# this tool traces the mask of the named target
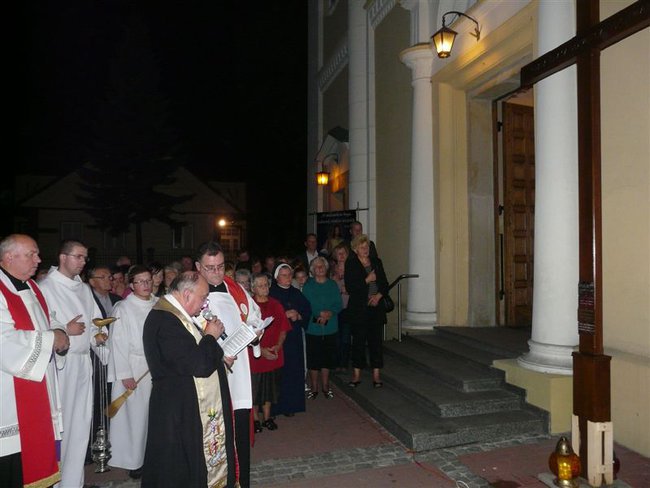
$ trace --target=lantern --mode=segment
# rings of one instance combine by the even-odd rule
[[[559,439],[554,452],[549,456],[549,467],[552,473],[557,477],[554,481],[554,485],[564,488],[578,488],[579,485],[576,479],[579,476],[581,467],[578,455],[574,452],[568,439],[564,436]]]

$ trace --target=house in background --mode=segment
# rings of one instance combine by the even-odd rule
[[[247,228],[246,217],[246,188],[243,182],[205,182],[183,167],[179,167],[174,174],[175,180],[171,185],[159,187],[155,189],[173,196],[192,195],[191,199],[175,207],[173,217],[182,224],[171,226],[157,221],[145,222],[142,227],[143,254],[145,263],[155,260],[165,264],[186,255],[193,256],[199,244],[210,239],[218,239],[224,248],[227,260],[234,258],[238,249],[246,245]],[[29,194],[18,203],[19,210],[14,217],[16,231],[26,233],[34,237],[38,242],[44,265],[56,264],[56,254],[61,241],[70,238],[80,239],[88,246],[91,260],[97,263],[113,264],[120,255],[128,255],[134,262],[137,254],[134,225],[127,232],[114,236],[97,227],[93,220],[76,198],[80,194],[79,185],[81,178],[76,171],[47,183],[29,177],[17,179],[16,195]],[[112,196],[106,195],[107,201]]]
[[[509,381],[526,390],[530,402],[550,412],[552,433],[571,430],[572,392],[572,353],[578,343],[578,159],[576,67],[570,67],[541,82],[526,93],[518,93],[521,68],[576,35],[575,1],[529,0],[324,0],[309,2],[308,212],[359,208],[358,217],[378,249],[390,280],[406,272],[421,276],[406,283],[405,329],[412,333],[442,326],[475,327],[532,327],[528,353],[504,366]],[[650,28],[646,28],[602,51],[600,59],[602,184],[603,340],[606,354],[611,356],[611,399],[615,441],[649,457],[650,451],[650,136]],[[458,32],[451,56],[442,60],[432,53],[429,37],[441,27],[444,13],[457,10],[477,19],[481,32],[479,42],[471,34],[476,26],[464,16],[447,16],[447,26]],[[631,0],[600,0],[600,15],[603,20],[635,2]],[[327,144],[330,131],[339,126],[350,133],[345,143]],[[325,186],[317,186],[315,176],[323,167],[336,176]],[[396,314],[391,314],[388,335],[396,337]],[[327,158],[330,147],[341,154]]]

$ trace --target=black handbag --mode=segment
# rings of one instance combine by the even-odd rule
[[[395,306],[395,304],[389,294],[387,294],[382,296],[382,300],[385,310],[386,313],[389,313],[394,310]]]

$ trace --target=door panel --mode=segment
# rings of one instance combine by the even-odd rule
[[[505,103],[503,109],[503,145],[504,225],[504,275],[506,326],[530,326],[532,321],[533,277],[534,209],[535,164],[534,159],[534,119],[532,107]]]

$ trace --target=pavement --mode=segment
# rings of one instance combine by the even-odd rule
[[[253,487],[272,487],[305,488],[332,486],[340,488],[391,487],[405,488],[438,487],[480,488],[485,487],[508,488],[548,486],[537,477],[541,474],[549,475],[547,460],[560,436],[525,436],[416,453],[410,451],[369,416],[339,389],[333,386],[334,398],[326,400],[321,393],[316,399],[307,401],[307,412],[290,417],[276,417],[278,430],[257,433],[252,451],[251,479]],[[622,463],[616,487],[650,488],[650,459],[615,444],[615,453]],[[139,481],[129,479],[127,471],[115,468],[105,473],[94,473],[94,465],[86,466],[86,485],[104,488],[138,488]]]

